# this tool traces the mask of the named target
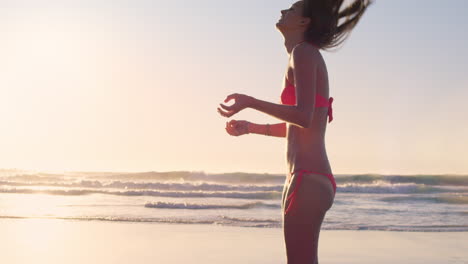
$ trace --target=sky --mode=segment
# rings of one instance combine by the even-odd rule
[[[230,93],[243,93],[262,100],[278,103],[288,59],[281,34],[274,28],[282,10],[289,7],[294,1],[266,0],[215,1],[211,0],[183,1],[138,0],[98,1],[84,0],[0,0],[0,168],[58,171],[204,171],[210,173],[233,172],[286,173],[286,139],[254,135],[232,137],[225,132],[225,123],[231,119],[246,120],[260,124],[283,122],[249,108],[228,119],[219,115],[215,109]],[[334,99],[334,120],[327,126],[326,145],[328,157],[334,174],[380,173],[385,174],[468,174],[468,78],[465,71],[468,67],[467,2],[462,0],[441,1],[429,0],[377,0],[368,10],[343,46],[337,52],[322,52],[328,67],[331,95]]]

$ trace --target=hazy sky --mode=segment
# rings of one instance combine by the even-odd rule
[[[217,113],[216,108],[228,94],[236,92],[279,103],[282,79],[287,65],[287,56],[280,33],[274,27],[282,9],[289,7],[293,2],[276,0],[240,0],[236,1],[202,0],[181,1],[129,0],[110,1],[84,0],[0,0],[0,168],[13,168],[43,170],[120,171],[150,171],[191,170],[211,172],[233,172],[286,173],[286,139],[252,135],[231,138],[224,130],[226,119]],[[337,53],[324,53],[329,72],[330,95],[334,97],[334,121],[327,126],[326,148],[334,174],[368,173],[403,174],[426,173],[468,173],[468,79],[466,71],[468,65],[467,2],[463,0],[438,1],[432,0],[378,0],[369,9],[346,43]],[[259,123],[279,123],[273,117],[248,109],[232,118]]]

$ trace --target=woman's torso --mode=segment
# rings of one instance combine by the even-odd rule
[[[321,173],[332,174],[331,167],[328,160],[325,145],[325,137],[328,115],[328,107],[316,107],[312,116],[311,126],[308,128],[301,128],[291,124],[287,123],[287,154],[288,172],[292,172],[301,169],[309,170]],[[329,98],[328,74],[325,63],[320,55],[321,60],[318,68],[316,84],[316,93],[326,98]],[[288,65],[286,75],[287,80],[293,84],[295,83],[293,69],[289,63]],[[283,88],[288,84],[286,78],[283,82]]]

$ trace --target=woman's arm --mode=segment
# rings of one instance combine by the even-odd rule
[[[310,115],[308,112],[300,110],[298,106],[293,106],[278,104],[273,103],[253,98],[252,102],[249,107],[287,122],[303,128],[308,128],[310,124]]]
[[[249,106],[249,107],[270,115],[287,122],[303,128],[308,128],[310,125],[315,106],[316,82],[317,63],[320,55],[316,50],[310,48],[310,45],[299,45],[292,51],[291,58],[292,56],[291,65],[293,69],[295,85],[296,103],[294,106],[276,104],[260,100],[253,98]]]
[[[270,124],[264,125],[266,124],[260,124],[250,123],[249,121],[248,128],[248,133],[253,134],[268,135],[266,136],[282,137],[282,138],[286,137],[286,123]]]
[[[310,124],[311,120],[311,116],[313,112],[308,110],[311,106],[306,106],[302,107],[298,105],[292,106],[272,103],[260,100],[253,97],[242,94],[235,93],[228,96],[224,101],[225,103],[231,100],[235,100],[234,104],[230,106],[227,106],[223,104],[219,104],[221,108],[218,107],[218,112],[223,116],[228,118],[232,116],[242,110],[248,108],[252,108],[270,115],[274,117],[303,128],[308,128]]]
[[[231,94],[223,101],[226,103],[235,99],[235,104],[231,106],[220,104],[224,111],[218,107],[218,112],[222,115],[229,118],[243,109],[250,108],[257,110],[284,121],[303,128],[308,128],[310,125],[315,106],[316,80],[317,64],[319,52],[313,49],[311,45],[298,45],[292,52],[292,65],[294,73],[296,101],[296,105],[285,105],[272,103],[260,100],[253,97],[241,94]]]

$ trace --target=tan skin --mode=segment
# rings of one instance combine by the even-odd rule
[[[329,108],[323,107],[315,108],[315,93],[329,99],[328,75],[325,63],[318,48],[308,43],[301,43],[304,39],[303,34],[310,22],[309,18],[302,17],[302,1],[298,1],[289,9],[281,11],[282,15],[276,26],[285,38],[285,46],[290,58],[285,77],[296,86],[296,105],[292,106],[272,103],[264,101],[242,94],[232,94],[227,97],[224,103],[234,100],[235,104],[228,106],[221,104],[217,111],[223,116],[229,118],[245,108],[252,108],[284,121],[270,126],[269,135],[287,138],[287,165],[290,172],[303,169],[326,174],[332,174],[326,151],[324,140],[328,118],[327,113]],[[294,207],[287,215],[283,215],[283,226],[288,264],[311,263],[318,263],[318,243],[320,228],[326,213],[331,208],[335,196],[332,185],[329,179],[323,175],[311,173],[305,173],[298,189]],[[244,120],[232,120],[226,123],[226,130],[230,135],[238,136],[250,133],[266,134],[266,126],[251,123]],[[290,175],[286,179],[283,193],[282,206],[283,210],[287,207],[290,201],[285,199],[295,187],[297,174]],[[285,78],[282,87],[287,85]]]

